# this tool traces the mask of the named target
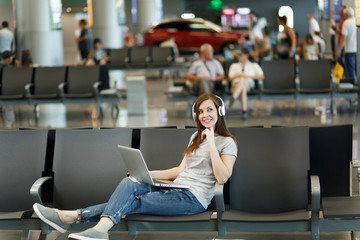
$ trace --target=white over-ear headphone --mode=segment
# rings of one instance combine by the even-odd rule
[[[220,97],[216,95],[215,95],[219,100],[220,98],[221,104],[218,108],[218,112],[219,116],[225,116],[226,111],[225,110],[225,105],[221,97]],[[197,116],[195,109],[195,102],[192,107],[192,115],[194,120],[196,120],[196,116]]]

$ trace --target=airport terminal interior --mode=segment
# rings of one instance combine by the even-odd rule
[[[67,104],[51,102],[35,106],[31,104],[0,104],[0,130],[39,129],[89,129],[136,128],[175,127],[180,128],[195,127],[196,125],[191,115],[192,105],[196,98],[183,95],[178,99],[169,94],[169,89],[176,89],[174,82],[184,89],[191,63],[199,57],[198,53],[180,52],[175,73],[166,68],[137,68],[122,69],[109,67],[109,75],[107,86],[121,95],[116,103],[118,110],[114,109],[113,103],[101,102],[102,114],[99,113],[96,103],[75,103]],[[257,98],[249,98],[247,105],[247,118],[244,117],[240,101],[236,99],[230,109],[230,95],[223,94],[226,111],[226,127],[237,127],[241,128],[254,127],[270,128],[275,127],[295,127],[299,126],[320,127],[346,125],[352,125],[352,159],[356,164],[350,168],[351,196],[359,196],[360,122],[359,90],[356,97],[338,97],[335,102],[332,98],[274,98],[266,100]],[[225,28],[229,17],[224,9],[249,8],[267,18],[268,26],[277,34],[276,14],[278,9],[288,1],[276,0],[274,9],[267,10],[270,6],[267,0],[244,1],[224,0],[148,0],[155,5],[162,1],[162,19],[180,18],[181,13],[191,13],[215,22]],[[92,2],[95,14],[104,14],[99,9],[99,0],[86,1],[78,0],[50,1],[60,3],[60,12],[62,16],[62,32],[60,64],[51,57],[59,57],[59,49],[53,49],[47,44],[42,45],[47,49],[45,55],[34,46],[33,53],[34,67],[42,67],[41,61],[54,61],[53,66],[71,66],[80,64],[77,46],[74,40],[79,19],[90,17],[88,2]],[[256,240],[300,240],[311,239],[310,232],[229,232],[227,236],[219,236],[217,232],[207,231],[192,232],[188,231],[141,231],[135,236],[130,236],[127,231],[111,231],[110,240],[164,240],[168,239],[179,240],[215,240],[219,239]],[[340,1],[334,0],[306,0],[302,6],[300,2],[289,4],[293,7],[295,25],[300,33],[300,37],[304,38],[308,29],[306,14],[310,11],[319,20],[321,29],[327,29],[331,26],[323,11],[334,11]],[[37,32],[35,28],[24,29],[24,18],[32,16],[25,14],[22,18],[11,13],[12,1],[22,11],[19,7],[27,8],[26,0],[0,1],[0,21],[7,20],[11,23],[16,19],[19,23],[19,37],[28,36]],[[107,8],[113,4],[124,4],[123,8],[124,16],[118,16],[124,20],[121,29],[136,32],[140,27],[133,23],[134,4],[145,4],[146,0],[105,0]],[[321,232],[320,236],[321,240],[341,240],[360,239],[360,232],[340,231],[338,232]],[[2,229],[0,217],[0,239],[9,240],[21,239],[22,231]],[[321,58],[335,64],[331,50],[329,33],[324,31],[323,35],[326,40],[326,47]],[[69,233],[62,234],[53,230],[45,239],[50,240],[68,240]],[[145,86],[130,90],[126,86],[132,78],[142,79]],[[33,230],[28,239],[34,240],[39,238],[40,230]],[[226,55],[221,51],[214,54],[215,59],[226,60]],[[114,43],[104,35],[103,42],[104,48]],[[355,1],[343,0],[341,4],[355,7]],[[101,24],[94,22],[95,34],[100,32]],[[23,50],[31,45],[17,42],[19,49]],[[234,26],[239,32],[247,32],[246,27]],[[125,32],[121,43],[115,48],[124,47]],[[149,22],[144,28],[149,28],[153,22]],[[215,10],[210,8],[216,8],[217,14],[212,14]],[[60,44],[57,39],[53,44]],[[234,51],[240,49],[232,46]],[[357,87],[360,80],[357,76]],[[141,14],[146,12],[143,7]],[[29,29],[30,35],[25,35]]]

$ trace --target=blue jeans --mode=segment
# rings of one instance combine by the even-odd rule
[[[145,183],[136,181],[126,177],[120,183],[115,190],[107,203],[92,206],[82,209],[78,209],[79,217],[78,222],[99,221],[101,217],[107,217],[111,219],[115,225],[118,223],[123,215],[135,214],[137,213],[142,214],[168,216],[175,216],[195,214],[203,212],[206,210],[196,198],[188,189],[168,188],[161,188],[149,185]]]
[[[356,53],[345,53],[345,68],[344,70],[346,78],[353,78],[354,80],[354,84],[356,84]]]

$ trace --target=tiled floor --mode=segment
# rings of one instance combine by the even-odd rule
[[[83,105],[72,105],[64,106],[60,104],[41,105],[39,115],[35,116],[32,106],[4,106],[0,114],[0,129],[17,129],[21,127],[32,128],[77,128],[90,127],[94,128],[109,127],[140,127],[163,126],[177,126],[182,127],[195,124],[189,116],[189,107],[187,103],[177,103],[167,102],[164,93],[167,83],[160,80],[152,79],[147,82],[147,93],[148,114],[144,116],[128,116],[126,99],[120,105],[120,114],[116,119],[111,116],[110,106],[104,104],[105,116],[98,120],[94,119],[93,106]],[[329,101],[315,100],[302,100],[297,104],[295,100],[287,101],[269,101],[265,102],[255,101],[249,101],[249,117],[246,121],[241,119],[239,113],[240,105],[237,101],[232,109],[227,109],[227,123],[228,127],[243,126],[309,126],[353,124],[353,159],[360,159],[359,155],[360,147],[359,143],[360,137],[360,111],[359,106],[350,106],[346,100],[340,98],[337,102],[337,116],[332,115],[329,110]],[[141,232],[135,237],[128,236],[126,232],[115,232],[111,234],[110,240],[122,239],[127,240],[155,239],[159,240],[171,239],[175,240],[180,239],[241,239],[252,240],[265,239],[270,240],[275,239],[279,240],[284,239],[297,240],[310,239],[309,233],[232,233],[225,237],[217,237],[215,232],[190,233],[146,232]],[[350,239],[350,232],[340,233],[321,233],[321,239],[334,240]],[[15,231],[0,231],[0,240],[11,240],[20,239],[21,232]],[[60,239],[66,239],[67,235],[60,235],[56,231],[49,235],[48,240]],[[31,235],[31,240],[36,239],[40,233],[35,231]],[[353,192],[358,195],[358,185]]]

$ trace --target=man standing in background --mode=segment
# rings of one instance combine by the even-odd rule
[[[345,70],[344,68],[346,78],[351,78],[354,80],[353,82],[355,85],[357,80],[356,77],[356,63],[357,41],[357,37],[356,24],[354,15],[354,11],[351,7],[347,7],[344,11],[344,16],[346,20],[344,22],[342,28],[342,35],[337,52],[337,56],[340,57],[341,55],[341,50],[344,45]]]
[[[320,32],[320,28],[318,22],[313,18],[312,14],[309,13],[307,16],[307,18],[309,22],[309,32],[312,36],[315,35],[315,32]]]
[[[8,29],[9,25],[10,24],[6,21],[3,21],[1,26],[0,35],[0,56],[3,52],[8,51],[12,54],[14,53],[14,47],[13,49],[14,39],[14,34]]]
[[[80,36],[76,38],[77,43],[78,41],[78,46],[82,60],[87,59],[88,55],[90,51],[91,44],[90,39],[90,35],[89,30],[87,27],[87,23],[85,19],[83,19],[79,21],[79,24],[81,28]]]

